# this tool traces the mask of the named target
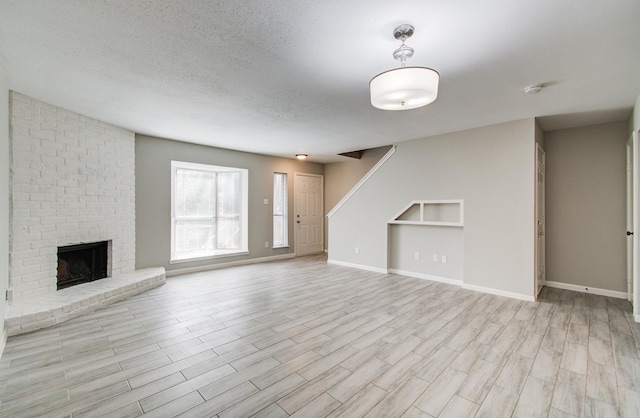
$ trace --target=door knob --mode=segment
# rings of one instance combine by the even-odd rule
[[[539,236],[544,236],[544,231],[539,231],[538,235],[539,233]]]
[[[296,222],[299,224],[301,221],[298,219]]]
[[[629,236],[634,234],[634,233],[630,231],[626,231],[626,235]]]

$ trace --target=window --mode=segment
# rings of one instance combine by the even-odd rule
[[[244,169],[171,161],[172,176],[171,241],[171,261],[177,261],[247,252],[248,189],[247,184],[248,170]]]
[[[287,173],[274,173],[274,184],[273,207],[273,248],[288,246],[288,239],[287,194],[288,190],[287,183]]]

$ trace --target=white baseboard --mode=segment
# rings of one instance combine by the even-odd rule
[[[165,276],[168,277],[184,274],[213,270],[236,266],[247,265],[265,262],[294,258],[295,254],[291,252],[290,254],[286,254],[267,257],[255,258],[230,262],[213,264],[201,266],[166,271]]]
[[[332,264],[341,266],[354,268],[378,273],[387,274],[388,274],[388,270],[387,269],[379,268],[351,263],[334,260],[329,259],[327,262],[328,264]]]
[[[465,284],[462,280],[458,280],[407,271],[402,270],[390,269],[389,272],[406,276],[434,281],[454,285],[460,286],[464,289],[501,296],[522,300],[531,301],[535,301],[534,297],[521,294],[473,285]]]
[[[533,296],[517,293],[490,288],[474,285],[464,284],[461,286],[465,289],[476,291],[489,294],[511,298],[521,300],[535,302],[535,297]]]
[[[327,260],[327,263],[337,265],[386,274],[390,273],[403,275],[410,277],[429,280],[460,286],[465,289],[501,296],[528,301],[535,301],[535,297],[526,295],[484,287],[466,284],[462,281],[407,271],[394,269],[384,269],[350,263],[333,260]]]
[[[622,299],[627,299],[628,296],[626,292],[622,292],[596,288],[585,286],[565,283],[552,281],[546,281],[544,285],[549,287],[561,289],[604,296],[617,298]]]
[[[461,286],[463,282],[460,280],[451,279],[437,276],[430,275],[408,271],[393,269],[389,269],[389,273],[391,273],[405,276],[427,280],[444,283],[448,284]]]

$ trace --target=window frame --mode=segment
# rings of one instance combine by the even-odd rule
[[[288,185],[288,174],[285,172],[274,172],[273,194],[272,227],[272,248],[285,248],[289,247],[288,234]],[[282,176],[282,187],[283,185],[281,206],[283,209],[282,214],[276,212],[276,180],[278,176]],[[276,240],[275,227],[276,223],[275,221],[276,217],[282,217],[283,234],[281,243],[276,244]]]
[[[220,166],[211,164],[204,164],[173,160],[171,160],[171,190],[170,213],[170,264],[189,262],[208,259],[241,255],[249,253],[248,248],[248,169],[235,167]],[[240,190],[239,203],[240,211],[239,215],[240,233],[240,242],[239,249],[227,250],[217,249],[210,253],[202,255],[195,255],[191,257],[177,256],[176,251],[176,223],[180,218],[176,215],[177,169],[223,173],[236,172],[240,174]],[[225,216],[218,216],[218,208],[216,203],[216,213],[210,218],[215,219],[214,228],[218,227],[218,219]],[[218,184],[216,180],[215,191],[217,197],[218,193]]]

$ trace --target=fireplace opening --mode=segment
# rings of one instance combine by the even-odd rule
[[[109,241],[101,241],[103,242],[88,243],[58,247],[57,288],[59,290],[83,283],[89,282],[108,277],[108,257]]]

